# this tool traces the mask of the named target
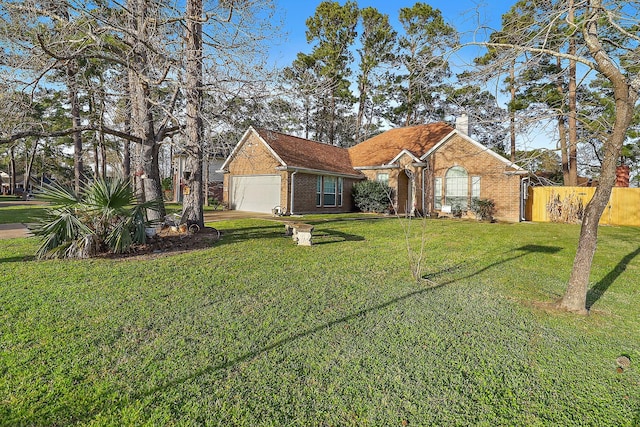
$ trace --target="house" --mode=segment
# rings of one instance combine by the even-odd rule
[[[466,122],[459,121],[456,129],[444,123],[439,123],[392,129],[347,149],[332,146],[275,132],[250,128],[224,163],[224,196],[231,209],[270,212],[276,205],[285,213],[341,212],[352,211],[351,188],[354,182],[364,179],[386,182],[393,190],[393,206],[398,213],[410,215],[433,214],[450,210],[468,211],[473,199],[493,199],[496,207],[495,219],[517,222],[523,218],[527,171],[516,165],[469,137]]]
[[[4,172],[5,171],[0,171],[0,185],[1,189],[0,194],[9,194],[10,190],[10,175]]]
[[[442,122],[432,124],[392,129],[363,142],[349,149],[353,167],[371,180],[386,181],[395,192],[395,208],[399,214],[434,214],[442,211],[443,207],[467,212],[473,199],[490,199],[494,201],[496,209],[495,219],[517,222],[523,218],[526,181],[528,172],[468,136],[468,123],[464,119],[457,122],[457,130]]]
[[[275,211],[292,214],[352,212],[354,208],[351,195],[353,183],[365,178],[364,175],[352,167],[348,151],[342,148],[276,132],[251,127],[245,133],[221,167],[224,174],[223,196],[230,209],[269,213]]]

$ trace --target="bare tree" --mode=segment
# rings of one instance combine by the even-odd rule
[[[587,294],[590,272],[597,244],[598,222],[609,200],[612,188],[615,183],[616,166],[632,120],[640,89],[640,81],[636,65],[640,60],[640,35],[639,28],[640,5],[634,2],[591,0],[569,2],[549,1],[536,4],[535,24],[520,34],[513,34],[508,42],[480,42],[476,43],[492,48],[509,49],[517,56],[526,51],[534,61],[546,55],[574,61],[583,67],[605,77],[612,86],[615,102],[615,119],[602,143],[602,164],[599,184],[593,197],[585,209],[578,246],[571,273],[564,296],[559,303],[559,308],[578,313],[587,313]],[[560,21],[566,22],[575,34],[573,38],[576,46],[565,52],[553,47],[558,45],[557,40],[550,40],[551,36],[564,37],[550,28]]]
[[[183,199],[183,220],[204,228],[203,205],[203,152],[202,87],[203,83],[202,76],[203,71],[202,32],[203,7],[202,0],[187,0],[186,11],[186,30],[185,34],[186,54],[186,65],[185,69],[186,79],[185,91],[186,95],[186,138],[185,151],[187,155],[185,169],[185,183],[190,190]]]

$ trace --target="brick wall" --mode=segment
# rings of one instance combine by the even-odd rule
[[[294,179],[294,205],[293,214],[329,213],[352,212],[354,209],[352,195],[352,191],[353,183],[358,180],[347,178],[343,178],[343,201],[342,206],[330,207],[316,207],[317,185],[317,179],[318,175],[302,173],[295,173]],[[287,212],[290,206],[288,204]],[[287,184],[290,185],[291,181]]]
[[[281,182],[286,182],[287,177],[287,173],[275,170],[281,165],[273,156],[268,148],[260,140],[255,134],[250,134],[248,138],[235,154],[235,156],[228,166],[229,173],[224,175],[223,188],[223,198],[225,203],[229,204],[229,179],[231,175],[256,175],[277,174],[281,175]],[[281,191],[281,197],[280,205],[283,207],[287,205],[286,186],[283,185]]]
[[[442,177],[446,188],[446,182],[445,175],[448,169],[453,166],[460,166],[466,169],[469,176],[469,189],[471,189],[471,176],[481,176],[480,191],[480,198],[494,200],[496,207],[495,219],[518,222],[520,217],[520,175],[509,175],[504,172],[511,170],[505,162],[497,158],[492,154],[461,137],[456,135],[432,155],[431,166],[433,172],[432,177]],[[432,206],[432,192],[429,205]],[[447,191],[443,187],[443,195]],[[433,183],[429,183],[432,189]]]
[[[224,202],[229,203],[229,181],[231,175],[264,175],[279,174],[281,178],[281,184],[280,205],[284,212],[290,212],[291,202],[289,195],[293,178],[295,191],[294,200],[294,213],[298,214],[309,213],[326,213],[349,212],[354,211],[351,191],[355,179],[343,178],[343,201],[342,206],[334,207],[316,207],[316,195],[317,175],[297,172],[292,179],[293,172],[275,170],[282,165],[274,157],[269,149],[259,139],[256,135],[251,134],[247,140],[238,150],[228,166],[229,173],[224,175],[223,194]]]

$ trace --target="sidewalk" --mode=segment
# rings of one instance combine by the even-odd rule
[[[26,237],[32,236],[31,232],[28,229],[24,224],[18,223],[14,223],[10,224],[0,224],[0,240],[3,239]]]

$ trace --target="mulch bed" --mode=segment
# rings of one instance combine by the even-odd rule
[[[147,243],[133,245],[128,253],[122,254],[105,253],[100,257],[109,258],[129,258],[134,257],[151,258],[171,253],[171,254],[212,247],[215,242],[221,238],[221,234],[217,229],[210,227],[205,227],[196,232],[182,231],[172,230],[169,226],[158,232],[154,237],[147,239]]]

